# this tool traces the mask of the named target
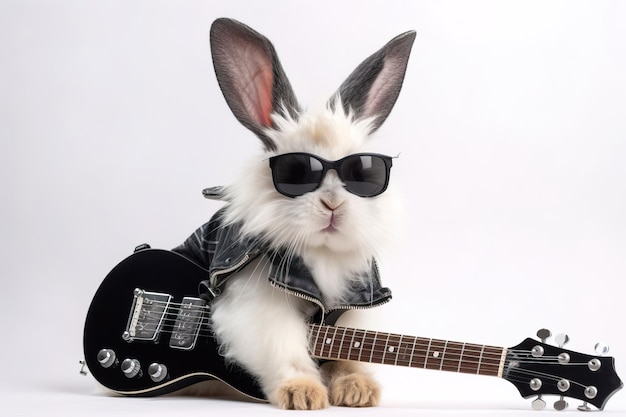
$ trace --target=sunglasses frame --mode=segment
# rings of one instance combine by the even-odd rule
[[[331,169],[335,171],[340,180],[344,183],[344,188],[349,192],[363,198],[369,198],[377,196],[383,193],[388,188],[393,157],[386,155],[375,153],[362,153],[352,154],[335,161],[329,161],[316,155],[304,152],[292,152],[273,156],[269,158],[269,163],[272,174],[272,178],[275,189],[281,194],[287,197],[295,198],[316,190],[320,187],[326,175]],[[280,190],[276,175],[275,168],[278,160],[283,157],[292,155],[305,156],[315,159],[322,164],[321,178],[314,189],[298,194],[288,193]],[[370,195],[362,195],[349,189],[344,179],[340,169],[342,164],[348,159],[363,156],[375,157],[382,160],[385,165],[386,174],[384,183],[380,191]]]

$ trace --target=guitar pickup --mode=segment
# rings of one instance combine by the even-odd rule
[[[206,310],[206,303],[203,299],[192,297],[185,297],[181,302],[173,329],[169,344],[170,348],[185,350],[193,349],[197,340],[201,326],[202,326]]]
[[[149,292],[136,288],[133,294],[134,297],[126,328],[122,335],[123,339],[128,342],[137,341],[148,341],[157,342],[165,319],[172,296],[168,294],[152,292]]]

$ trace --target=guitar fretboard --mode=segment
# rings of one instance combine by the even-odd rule
[[[507,349],[501,347],[491,346],[417,337],[340,327],[312,324],[309,328],[309,346],[312,356],[322,359],[335,360],[348,360],[409,367],[501,377]]]

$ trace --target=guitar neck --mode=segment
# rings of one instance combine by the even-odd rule
[[[312,356],[320,359],[335,360],[346,360],[411,367],[481,375],[502,377],[507,352],[507,348],[409,336],[325,325],[311,324],[309,328],[309,346]]]

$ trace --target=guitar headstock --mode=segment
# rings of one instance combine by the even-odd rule
[[[534,409],[543,409],[546,404],[541,396],[548,395],[556,395],[560,397],[554,403],[554,409],[563,410],[568,406],[566,398],[575,398],[583,401],[582,405],[577,408],[582,411],[590,411],[589,403],[601,410],[612,395],[622,388],[623,384],[616,372],[614,364],[614,358],[597,355],[588,355],[562,348],[570,339],[565,335],[557,335],[555,339],[559,346],[550,345],[545,342],[551,333],[545,329],[541,329],[537,334],[541,341],[528,338],[516,346],[508,349],[502,376],[505,379],[514,384],[524,398],[538,395],[532,405]],[[608,348],[600,349],[601,354],[608,352]]]

